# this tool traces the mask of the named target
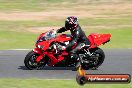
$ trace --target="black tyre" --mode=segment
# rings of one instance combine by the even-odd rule
[[[103,50],[99,48],[98,47],[95,51],[95,53],[99,55],[99,57],[97,65],[95,67],[97,68],[103,64],[101,63],[103,63],[105,58],[105,54]]]
[[[36,61],[36,58],[40,55],[34,52],[35,51],[30,51],[26,56],[24,62],[25,66],[29,69],[32,70],[38,69],[36,70],[41,69],[46,65],[47,61],[46,59],[41,60],[38,64]]]
[[[82,68],[86,70],[91,69],[95,69],[99,67],[103,62],[105,58],[105,55],[102,49],[98,48],[94,48],[96,49],[91,50],[91,53],[95,54],[89,58],[91,59],[88,59],[92,62],[86,63],[85,62],[81,64]]]

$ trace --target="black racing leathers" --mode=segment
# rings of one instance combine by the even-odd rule
[[[76,27],[77,28],[70,30],[72,29],[69,29],[71,33],[72,39],[70,42],[70,43],[67,47],[66,49],[69,50],[70,49],[72,49],[72,50],[71,50],[71,54],[74,58],[78,58],[77,52],[83,44],[91,46],[90,45],[90,43],[87,37],[84,32],[79,25]],[[61,33],[66,31],[69,30],[64,27],[63,27],[59,29],[58,28],[57,33]],[[75,45],[77,46],[73,49],[72,48],[73,45],[74,46]]]

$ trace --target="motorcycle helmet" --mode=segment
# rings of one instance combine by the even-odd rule
[[[69,16],[69,18],[68,16],[65,22],[65,28],[68,30],[74,30],[79,24],[78,25],[78,21],[77,17],[73,16]]]

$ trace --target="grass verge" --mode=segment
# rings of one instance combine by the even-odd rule
[[[116,1],[102,0],[82,0],[84,1],[80,0],[0,0],[0,11],[6,11],[4,12],[13,11],[21,11],[19,10],[24,11],[45,11],[54,10],[58,10],[59,7],[59,10],[70,9],[74,9],[75,7],[79,7],[81,4],[82,6],[86,5],[87,8],[90,5],[94,5],[96,6],[102,4],[113,4],[117,3],[115,4],[125,3],[123,2],[131,3],[131,0],[120,0]],[[85,7],[84,9],[86,9]]]
[[[24,32],[19,32],[5,31],[0,31],[0,47],[1,45],[0,49],[2,50],[9,49],[17,49],[21,48],[19,49],[24,48],[24,49],[27,48],[30,49],[28,48],[33,48],[34,46],[35,41],[37,37],[35,34],[28,33]]]
[[[3,88],[80,88],[83,86],[78,85],[75,80],[54,80],[38,79],[11,79],[13,78],[9,79],[5,78],[4,79],[0,79],[0,87]],[[86,84],[82,87],[85,88],[130,88],[132,87],[132,83],[128,84]]]

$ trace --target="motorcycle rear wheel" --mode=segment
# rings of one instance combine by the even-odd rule
[[[97,59],[98,59],[96,63],[97,64],[84,63],[86,62],[82,63],[81,62],[81,67],[86,70],[91,69],[95,69],[102,65],[103,62],[105,58],[105,55],[102,49],[98,48],[95,49],[91,52],[94,53],[97,55],[99,55]]]
[[[46,59],[44,60],[39,61],[41,62],[36,62],[36,58],[40,55],[34,52],[35,51],[30,51],[26,56],[24,60],[24,63],[26,67],[30,70],[37,70],[41,69],[46,65],[47,61]]]

